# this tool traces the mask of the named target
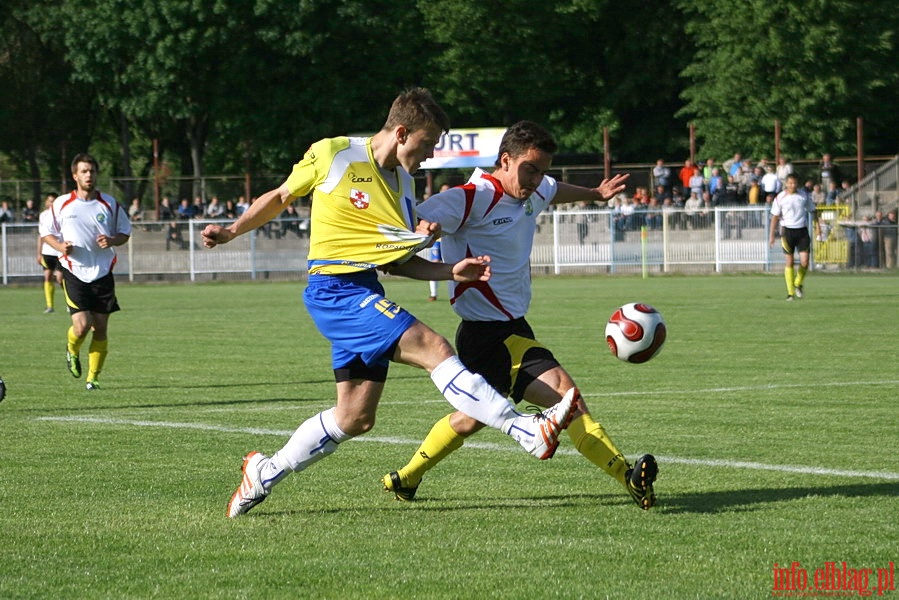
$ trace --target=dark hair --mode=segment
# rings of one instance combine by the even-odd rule
[[[508,128],[502,137],[497,155],[495,166],[500,166],[501,156],[506,152],[513,158],[523,155],[533,147],[551,155],[557,153],[558,147],[553,137],[546,129],[531,121],[519,121]]]
[[[99,173],[99,166],[97,161],[94,157],[89,154],[85,153],[79,153],[72,159],[71,166],[71,172],[75,174],[78,163],[88,163],[93,165],[95,171]]]
[[[405,91],[396,97],[392,104],[386,121],[382,129],[391,129],[402,124],[411,132],[433,126],[439,127],[442,132],[448,132],[450,127],[450,119],[426,88],[417,87]]]

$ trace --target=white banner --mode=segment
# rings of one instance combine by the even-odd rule
[[[422,163],[421,169],[457,168],[492,167],[496,160],[499,146],[502,136],[505,132],[506,128],[474,128],[472,129],[452,129],[447,133],[441,136],[440,140],[434,151],[434,157]]]

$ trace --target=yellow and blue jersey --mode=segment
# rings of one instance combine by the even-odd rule
[[[354,273],[405,261],[428,244],[428,237],[414,232],[416,224],[414,179],[400,166],[394,170],[396,182],[388,182],[389,173],[384,173],[374,159],[371,148],[371,138],[339,137],[324,139],[314,143],[294,167],[286,183],[292,196],[312,195],[310,246],[308,268],[310,274],[335,275]]]

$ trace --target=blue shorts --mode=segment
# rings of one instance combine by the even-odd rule
[[[308,284],[304,292],[304,304],[320,332],[330,341],[332,348],[332,368],[337,369],[345,367],[359,357],[367,366],[387,367],[400,336],[417,321],[413,315],[384,296],[384,290],[375,271],[366,271],[361,273],[337,276],[319,275],[310,275]]]
[[[441,251],[440,242],[438,239],[434,244],[429,250],[429,257],[432,262],[442,262],[442,256]]]

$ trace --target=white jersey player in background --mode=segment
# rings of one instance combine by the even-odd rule
[[[95,189],[99,168],[96,160],[88,154],[77,154],[72,162],[72,176],[77,188],[73,192],[59,196],[51,205],[51,219],[41,221],[40,229],[41,241],[60,253],[59,259],[63,274],[63,289],[73,324],[67,332],[66,360],[69,371],[76,379],[81,377],[80,349],[89,332],[93,331],[89,348],[89,367],[86,383],[87,390],[99,390],[98,377],[104,365],[108,349],[108,322],[110,314],[119,310],[112,271],[116,258],[114,247],[127,243],[131,233],[131,224],[126,211],[122,209],[114,198]]]
[[[789,174],[785,182],[785,189],[776,196],[772,203],[769,239],[769,246],[774,246],[778,226],[782,226],[781,243],[785,258],[784,274],[787,291],[787,301],[792,301],[795,297],[800,299],[804,296],[803,285],[809,264],[811,241],[808,229],[809,219],[813,218],[816,229],[816,236],[820,239],[821,233],[819,221],[815,218],[816,208],[812,198],[799,193],[798,188],[799,181],[797,175]],[[799,251],[800,265],[797,272],[794,268],[794,254]]]
[[[591,189],[560,182],[546,175],[557,147],[552,135],[535,123],[522,121],[509,128],[501,140],[496,167],[490,175],[478,168],[466,184],[434,195],[418,206],[421,219],[440,223],[443,260],[450,263],[467,256],[490,254],[493,277],[487,282],[450,283],[450,301],[456,313],[463,319],[457,331],[456,344],[459,357],[466,367],[484,377],[493,387],[516,402],[523,400],[542,407],[553,406],[576,384],[547,348],[538,342],[525,318],[531,299],[530,257],[538,216],[551,204],[606,201],[624,189],[627,176],[618,175]],[[658,469],[653,455],[642,455],[632,467],[607,436],[601,424],[593,419],[579,393],[578,405],[567,431],[578,451],[624,486],[642,510],[649,509],[655,502],[653,485]],[[437,422],[407,465],[382,477],[383,486],[401,500],[413,500],[424,473],[463,444],[465,438],[481,429],[484,425],[458,411]]]

